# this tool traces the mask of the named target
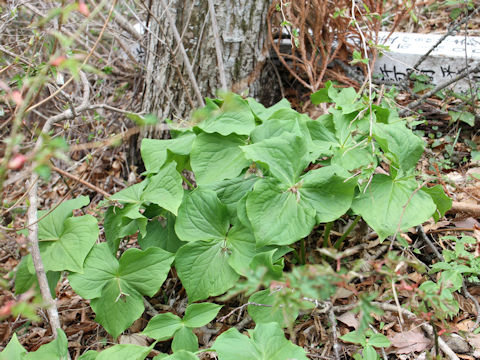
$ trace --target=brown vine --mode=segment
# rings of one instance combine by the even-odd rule
[[[267,19],[268,23],[269,42],[281,63],[296,80],[306,88],[313,92],[323,87],[326,80],[334,80],[346,86],[353,86],[358,89],[361,85],[358,80],[353,79],[351,75],[346,73],[347,64],[352,60],[352,54],[356,50],[363,54],[360,29],[369,43],[376,44],[381,26],[381,21],[384,9],[382,1],[370,0],[364,0],[352,5],[352,0],[329,1],[325,0],[274,0],[269,10]],[[392,31],[407,13],[410,7],[398,9]],[[375,61],[377,53],[375,45],[368,48],[371,63]],[[367,71],[366,66],[360,63],[355,65],[360,67],[365,77]],[[290,38],[290,46],[285,46],[281,39]],[[342,62],[345,66],[335,65],[334,60]],[[355,26],[353,18],[357,19],[359,27]]]

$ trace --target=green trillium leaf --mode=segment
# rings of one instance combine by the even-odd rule
[[[99,355],[94,360],[126,360],[124,359],[133,360],[144,360],[153,348],[155,343],[148,347],[131,344],[118,344],[108,348],[108,349],[101,351]]]
[[[274,322],[285,328],[291,325],[295,321],[298,316],[298,309],[295,307],[288,309],[284,307],[267,307],[263,306],[249,305],[247,308],[249,314],[255,322],[257,324]],[[274,305],[276,297],[279,293],[271,293],[270,289],[266,289],[255,293],[250,296],[249,301],[257,304]]]
[[[183,194],[182,179],[176,168],[176,162],[172,161],[160,169],[158,173],[148,179],[148,183],[145,188],[141,196],[142,202],[150,202],[156,204],[165,209],[177,215],[177,211],[182,201]]]
[[[227,208],[230,218],[232,219],[236,216],[237,212],[237,207],[240,200],[243,196],[253,189],[253,186],[259,178],[256,176],[252,175],[248,177],[242,176],[237,177],[233,179],[225,180],[208,185],[203,187],[205,189],[210,189],[215,191],[220,201],[227,206]]]
[[[172,351],[176,352],[182,350],[184,350],[192,352],[196,352],[198,349],[198,339],[191,329],[187,327],[181,327],[175,334],[171,345]]]
[[[230,225],[228,213],[226,206],[221,203],[214,191],[205,189],[205,190],[199,188],[186,195],[179,209],[177,219],[175,225],[175,230],[179,238],[184,241],[190,241],[216,239],[220,240],[224,239]]]
[[[452,199],[446,195],[441,185],[437,185],[429,188],[425,187],[424,186],[421,190],[429,195],[432,199],[436,205],[437,209],[433,215],[434,220],[437,221],[444,216],[446,212],[451,208],[452,204]]]
[[[229,231],[227,235],[227,245],[231,252],[231,255],[229,261],[230,266],[238,273],[246,276],[248,272],[250,263],[256,254],[257,254],[255,237],[251,229],[245,226],[238,221]]]
[[[241,147],[248,159],[267,165],[271,174],[280,181],[289,186],[293,186],[302,172],[309,163],[306,143],[303,138],[293,134],[283,133],[282,135],[274,138],[264,140],[258,143]]]
[[[148,181],[142,181],[142,182],[132,185],[116,193],[110,197],[111,200],[115,200],[123,203],[130,204],[138,204],[142,203],[141,197],[144,189]]]
[[[173,261],[173,255],[159,248],[153,247],[143,251],[135,248],[127,249],[119,260],[113,256],[105,242],[93,248],[86,260],[83,274],[76,273],[70,274],[69,279],[71,286],[78,294],[87,299],[92,299],[91,305],[97,316],[96,320],[115,338],[144,312],[143,295],[153,296],[164,282]]]
[[[177,251],[175,262],[175,266],[179,277],[187,293],[190,302],[206,299],[210,296],[214,296],[222,294],[232,287],[236,282],[239,276],[229,264],[230,253],[229,249],[225,247],[224,241],[197,241],[186,244]]]
[[[246,145],[246,137],[233,134],[225,136],[215,133],[202,133],[198,135],[193,144],[191,154],[191,165],[196,177],[197,184],[204,185],[214,183],[221,180],[234,178],[239,175],[244,168],[249,166],[250,162],[245,157],[239,146]]]
[[[82,354],[78,359],[79,360],[96,360],[99,353],[99,352],[92,350],[88,350]]]
[[[315,224],[315,209],[311,206],[309,202],[302,201],[300,194],[296,189],[289,190],[284,186],[274,180],[262,179],[255,184],[254,191],[247,197],[246,208],[247,214],[253,229],[254,234],[257,241],[257,247],[273,244],[280,245],[288,245],[308,235]]]
[[[266,109],[262,104],[258,103],[255,99],[251,98],[247,98],[248,103],[250,107],[256,118],[262,122],[264,122],[272,116],[272,114],[281,109],[290,109],[291,106],[287,99],[284,98],[274,105]]]
[[[143,334],[160,341],[166,340],[172,338],[176,331],[177,331],[183,327],[182,319],[176,315],[168,312],[156,315],[151,319],[142,333]]]
[[[41,219],[38,224],[38,236],[40,240],[58,240],[58,234],[63,233],[64,222],[67,218],[72,217],[74,209],[79,209],[89,204],[91,200],[86,196],[80,196],[76,198],[69,200],[63,202],[51,211],[39,211],[38,214]]]
[[[414,193],[417,185],[415,181],[397,180],[385,175],[378,174],[373,176],[372,180],[366,191],[355,198],[352,204],[352,209],[364,219],[378,234],[381,240],[397,232],[397,230],[404,231],[411,227],[415,226],[424,222],[432,216],[436,209],[435,204],[430,196],[421,190]]]
[[[156,356],[153,360],[198,360],[199,358],[193,353],[189,351],[184,350],[180,350],[169,356],[167,354],[163,357]]]
[[[251,337],[250,338],[245,335],[240,334],[237,329],[232,328],[221,334],[215,341],[213,348],[217,353],[220,360],[238,360],[241,353],[241,360],[287,360],[291,359],[302,360],[307,360],[304,348],[295,345],[286,339],[282,329],[276,322],[258,324],[253,331],[249,331]]]
[[[206,303],[200,303],[190,304],[186,309],[185,314],[183,318],[184,325],[190,328],[196,328],[201,327],[209,323],[215,318],[222,307],[222,305],[218,305],[213,303],[204,302]]]
[[[408,171],[414,169],[420,158],[424,150],[424,141],[413,133],[411,130],[407,129],[403,122],[390,124],[376,123],[373,128],[373,135],[388,158],[389,156],[393,162],[404,171]]]
[[[27,352],[23,347],[18,340],[16,333],[14,333],[11,339],[7,345],[0,354],[0,360],[12,360],[23,359],[25,355]]]
[[[50,241],[41,241],[39,245],[44,265],[46,271],[61,271],[65,270],[77,272],[82,272],[84,260],[97,240],[99,233],[97,221],[92,215],[85,215],[84,216],[72,217],[66,219],[61,233],[57,234],[58,239]]]
[[[218,133],[224,136],[234,133],[241,135],[249,135],[255,126],[255,120],[248,104],[241,96],[231,93],[225,95],[222,106],[218,109],[210,111],[205,119],[201,123],[196,126],[207,133]]]
[[[328,222],[337,219],[345,213],[350,207],[353,199],[354,189],[356,185],[356,181],[349,181],[345,182],[345,179],[336,175],[332,167],[325,167],[310,171],[303,177],[301,186],[298,190],[300,194],[300,201],[304,201],[308,203],[315,209],[317,222]]]
[[[58,337],[54,340],[47,344],[43,345],[37,350],[35,352],[31,352],[25,355],[22,359],[27,360],[39,360],[64,359],[68,359],[68,341],[66,336],[62,329],[57,329]]]
[[[147,172],[156,172],[168,161],[168,152],[178,155],[186,156],[186,155],[190,154],[193,142],[196,136],[193,132],[188,132],[177,138],[167,140],[149,139],[143,139],[141,145],[141,155],[145,165]]]
[[[164,216],[150,220],[146,228],[146,236],[139,236],[138,242],[142,249],[146,249],[150,247],[159,247],[171,253],[175,253],[178,249],[186,243],[182,241],[178,238],[174,228],[176,217],[168,211]]]

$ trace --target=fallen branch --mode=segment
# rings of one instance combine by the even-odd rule
[[[82,184],[91,189],[99,193],[103,196],[108,199],[111,195],[105,191],[98,187],[84,180],[57,167],[53,165],[50,165],[52,169],[57,172],[61,175],[69,178],[77,182]]]
[[[465,69],[461,72],[455,77],[436,86],[435,88],[421,96],[420,98],[414,101],[407,105],[406,109],[399,112],[399,116],[404,116],[415,108],[421,104],[427,99],[452,84],[466,77],[471,73],[480,71],[480,63],[474,67]]]
[[[480,217],[480,207],[479,205],[460,202],[453,201],[451,209],[448,210],[447,213],[467,213],[475,217]]]
[[[337,323],[333,307],[330,302],[329,306],[328,315],[331,324],[333,343],[333,349],[335,360],[340,360],[340,346],[338,343],[337,327]]]

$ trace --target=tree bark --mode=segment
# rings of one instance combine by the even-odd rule
[[[227,86],[230,90],[241,93],[248,89],[248,95],[268,104],[279,99],[279,85],[273,71],[266,60],[268,55],[266,44],[266,15],[270,4],[270,0],[215,0],[214,5]],[[186,70],[185,63],[168,22],[162,0],[151,0],[148,22],[148,38],[145,81],[142,108],[145,112],[155,114],[161,120],[168,118],[176,122],[188,124],[189,113],[200,105],[192,89],[192,85]],[[221,88],[220,75],[218,69],[214,34],[207,0],[169,0],[168,10],[174,18],[200,91],[203,97],[215,97],[216,90]],[[161,131],[155,128],[149,128],[141,136],[146,137],[162,137]]]

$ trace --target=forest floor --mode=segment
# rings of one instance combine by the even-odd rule
[[[477,116],[473,127],[458,120],[454,122],[447,112],[465,104],[463,100],[453,96],[443,99],[433,96],[429,103],[416,108],[418,122],[414,129],[427,141],[427,149],[418,166],[419,171],[436,179],[454,203],[454,207],[438,222],[430,221],[401,235],[412,250],[408,253],[428,265],[437,262],[437,253],[455,248],[453,238],[468,236],[475,239],[475,255],[480,258],[480,136]],[[101,110],[83,123],[75,122],[60,130],[66,139],[74,139],[78,142],[71,145],[69,173],[71,177],[53,173],[50,181],[39,188],[40,208],[50,208],[62,200],[83,195],[90,196],[91,202],[84,212],[97,215],[100,210],[98,206],[103,196],[90,187],[76,181],[75,176],[111,195],[140,180],[141,165],[134,161],[131,150],[137,146],[136,137],[140,130],[120,113],[107,114]],[[65,276],[59,283],[56,290],[60,319],[67,336],[72,357],[76,358],[88,349],[99,350],[116,343],[94,319],[95,315],[88,303],[72,290]],[[467,281],[462,291],[453,293],[461,311],[453,318],[431,322],[459,358],[469,360],[480,359],[480,334],[471,331],[479,320],[480,285]],[[391,359],[427,359],[433,346],[432,340],[420,329],[419,322],[402,323],[396,312],[387,310],[381,315],[374,313],[375,327],[391,340],[392,344],[381,356]],[[107,103],[121,109],[138,110],[141,102],[138,90],[142,81],[141,71],[114,53],[109,64],[113,70],[105,80],[95,82],[93,91]],[[300,347],[320,349],[311,355],[311,359],[333,359],[331,335],[326,331],[327,314],[315,313],[299,317],[290,335]],[[21,316],[6,318],[0,325],[0,350],[7,344],[13,333],[17,333],[20,342],[29,352],[52,340],[46,312],[39,310],[40,321],[33,321]],[[397,31],[445,34],[451,22],[451,9],[435,6],[436,1],[420,1],[414,9],[414,15],[404,19]],[[24,169],[17,172],[10,172],[5,183],[5,200],[15,209],[4,222],[15,229],[22,229],[26,221],[26,203],[23,199],[28,187],[25,182],[31,169]],[[28,250],[26,233],[6,231],[5,237],[0,243],[0,260],[5,282],[13,285],[12,273]],[[376,293],[379,300],[389,288],[389,283],[379,284],[374,274],[353,285],[352,291],[340,291],[331,302],[336,306],[349,306],[361,294]],[[235,325],[244,330],[254,325],[245,312],[230,317],[222,323],[216,321],[210,329],[200,329],[197,334],[201,348],[209,346],[216,335]],[[186,295],[175,273],[171,272],[163,287],[163,295],[174,300],[169,306],[177,311],[186,306]],[[352,259],[368,259],[373,263],[381,263],[389,247],[375,239],[365,247],[359,247]],[[120,343],[147,345],[147,340],[137,335],[146,325],[151,316],[148,310],[119,339]],[[405,286],[398,294],[398,301],[402,304],[406,303],[415,287],[434,275],[423,274],[410,267],[407,279],[415,286]],[[359,314],[350,310],[337,317],[339,336],[359,327]],[[292,78],[282,85],[287,89],[292,104],[303,104],[305,92]],[[332,240],[340,237],[353,220],[345,218],[343,222],[337,221],[331,231]],[[244,303],[243,298],[234,298],[225,302],[218,319]],[[0,291],[0,309],[11,300],[18,299],[9,285]],[[416,99],[407,91],[399,90],[396,100],[400,106],[404,107]],[[469,21],[468,36],[480,36],[480,17],[476,16]],[[307,258],[314,258],[318,239],[310,238],[305,244]],[[356,346],[340,342],[343,359],[355,352]],[[160,297],[146,299],[158,311],[166,310]],[[111,146],[110,135],[124,133],[121,146]],[[151,355],[168,350],[171,344],[167,341],[156,346]],[[348,246],[353,248],[361,242],[352,235],[347,240]],[[64,104],[54,104],[45,111],[53,113]],[[286,256],[286,269],[296,260],[291,256]],[[26,128],[34,129],[34,123],[26,123]],[[89,147],[88,142],[96,145]]]

